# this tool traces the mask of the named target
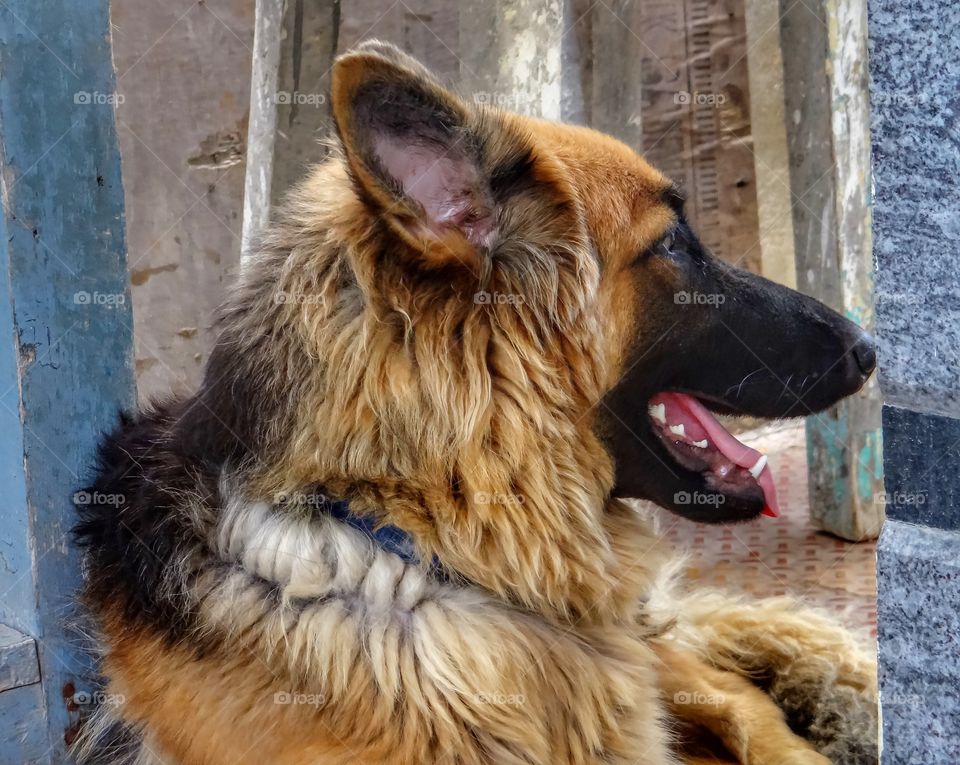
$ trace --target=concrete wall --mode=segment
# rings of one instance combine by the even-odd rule
[[[136,368],[140,399],[163,396],[174,390],[192,390],[197,384],[214,336],[210,322],[239,259],[254,6],[253,0],[223,0],[215,4],[181,0],[115,0],[110,4],[118,94],[117,125],[121,151],[126,207],[128,258],[134,312]]]

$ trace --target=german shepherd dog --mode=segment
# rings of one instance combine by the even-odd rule
[[[604,763],[734,762],[753,765],[875,761],[875,685],[872,661],[839,626],[780,600],[749,603],[685,588],[650,518],[623,500],[640,497],[703,523],[747,521],[778,509],[766,459],[724,430],[715,413],[781,418],[814,413],[857,391],[875,368],[874,345],[861,329],[816,301],[718,261],[700,245],[684,218],[684,198],[668,180],[623,144],[598,133],[471,105],[442,87],[420,64],[386,43],[370,42],[337,59],[331,78],[338,149],[297,188],[271,225],[221,313],[221,332],[198,393],[128,417],[103,445],[92,495],[121,497],[119,505],[84,505],[77,532],[86,552],[85,604],[98,630],[109,699],[86,724],[76,751],[81,762],[200,765],[370,763]]]

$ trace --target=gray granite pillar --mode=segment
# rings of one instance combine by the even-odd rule
[[[883,417],[887,521],[878,548],[878,621],[884,765],[960,764],[960,4],[955,0],[869,0],[869,18],[877,320],[880,349],[880,380],[885,402]]]

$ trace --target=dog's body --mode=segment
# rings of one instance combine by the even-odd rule
[[[779,603],[748,605],[680,592],[668,574],[675,567],[650,522],[616,497],[645,497],[702,520],[749,520],[774,501],[769,476],[711,424],[690,394],[720,410],[783,417],[821,408],[857,389],[872,369],[871,350],[857,329],[817,303],[715,262],[695,244],[671,185],[625,146],[591,131],[472,109],[438,86],[418,64],[376,42],[337,61],[332,104],[343,149],[293,194],[225,308],[222,333],[197,396],[144,413],[106,441],[93,496],[123,496],[121,508],[87,506],[79,531],[89,553],[87,603],[99,623],[112,699],[123,699],[89,724],[78,750],[84,762],[163,763],[675,763],[679,720],[717,737],[735,762],[818,763],[827,761],[785,723],[840,761],[869,762],[872,669],[850,639],[832,624]],[[648,414],[648,403],[707,431],[710,447],[665,438]],[[676,290],[724,293],[728,307],[694,305],[677,317]],[[723,506],[676,507],[677,491],[724,497]],[[737,331],[767,331],[764,343],[735,355]],[[372,527],[396,531],[412,552],[400,555]],[[330,511],[344,500],[348,518]]]

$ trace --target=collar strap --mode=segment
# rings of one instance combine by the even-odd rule
[[[383,549],[396,555],[408,563],[419,563],[414,542],[410,534],[393,525],[384,525],[376,526],[373,517],[351,513],[347,500],[338,500],[330,503],[329,512],[335,518],[360,531]]]
[[[351,512],[348,500],[328,500],[323,504],[331,516],[361,532],[382,549],[399,557],[406,563],[417,565],[421,563],[413,538],[409,533],[394,525],[377,525],[372,517]],[[430,568],[435,577],[446,582],[451,579],[451,574],[435,555]]]

